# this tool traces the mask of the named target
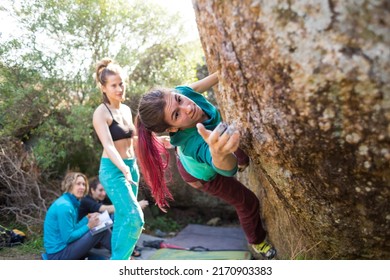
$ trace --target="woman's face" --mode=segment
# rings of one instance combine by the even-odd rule
[[[106,193],[102,185],[100,184],[99,183],[94,191],[91,187],[91,191],[93,199],[100,201],[103,201],[106,197]]]
[[[195,127],[197,123],[204,121],[206,117],[206,115],[200,107],[194,102],[190,99],[183,95],[173,91],[170,91],[164,95],[164,97],[166,104],[164,111],[164,121],[172,128],[168,130],[173,132],[179,129],[184,129],[188,128]]]
[[[125,85],[120,75],[118,74],[114,74],[116,75],[108,75],[106,84],[102,87],[102,91],[107,94],[106,95],[110,102],[113,101],[121,102],[125,100]]]
[[[85,196],[84,195],[86,190],[86,183],[83,177],[82,176],[78,176],[75,183],[72,187],[70,191],[70,193],[74,195],[77,199],[80,199]]]

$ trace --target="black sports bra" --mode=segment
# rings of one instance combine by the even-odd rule
[[[113,119],[113,120],[110,126],[109,127],[110,133],[112,137],[113,141],[130,138],[132,137],[135,129],[134,125],[127,127],[120,125],[114,118],[111,111],[105,103],[103,103],[109,111]]]

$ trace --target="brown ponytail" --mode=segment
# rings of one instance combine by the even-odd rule
[[[96,63],[95,78],[96,82],[100,89],[101,89],[102,86],[106,85],[107,81],[107,76],[112,75],[118,75],[116,74],[122,75],[122,69],[113,59],[109,58],[104,58],[98,62]],[[109,104],[111,104],[110,103],[105,93],[102,90],[103,98],[103,102]]]

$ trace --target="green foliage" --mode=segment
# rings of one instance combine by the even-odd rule
[[[43,242],[43,238],[42,236],[34,235],[27,239],[23,244],[19,245],[19,251],[23,254],[29,253],[29,254],[33,253],[36,254],[40,254],[40,252],[44,251]]]
[[[166,216],[157,216],[156,218],[150,221],[146,224],[146,226],[149,230],[153,231],[158,229],[164,232],[173,232],[177,231],[182,227],[174,220]]]
[[[58,96],[64,89],[61,82],[43,78],[36,70],[22,68],[18,65],[9,68],[0,63],[0,89],[1,93],[0,106],[0,124],[3,129],[0,131],[0,135],[5,136],[13,136],[22,139],[30,134],[32,129],[39,126],[44,120],[50,114],[60,101]]]
[[[139,63],[129,77],[130,82],[129,87],[129,91],[135,94],[141,94],[149,90],[153,86],[158,86],[171,87],[191,82],[195,80],[196,74],[196,69],[194,66],[202,59],[200,51],[201,47],[199,42],[194,42],[183,45],[179,48],[177,46],[167,45],[154,45],[138,57]]]
[[[154,85],[169,86],[186,83],[195,80],[196,65],[201,63],[202,51],[199,42],[180,44],[182,28],[180,18],[147,1],[109,0],[73,0],[65,1],[43,0],[19,1],[4,0],[0,4],[0,14],[6,13],[16,19],[20,30],[6,40],[0,36],[0,137],[11,136],[22,140],[33,152],[42,171],[55,176],[60,175],[67,169],[79,170],[89,175],[97,175],[101,146],[93,130],[92,123],[92,112],[101,101],[101,95],[97,90],[93,76],[95,62],[104,57],[112,57],[127,70],[130,82],[127,90],[128,101],[135,115],[139,96]]]
[[[78,170],[90,175],[96,175],[98,169],[99,159],[101,152],[97,147],[92,125],[92,108],[80,105],[76,105],[66,110],[57,111],[55,116],[51,117],[42,124],[34,133],[37,139],[33,149],[35,155],[38,162],[39,166],[45,170],[55,170],[61,174],[68,170]]]

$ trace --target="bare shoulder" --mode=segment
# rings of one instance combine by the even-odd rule
[[[127,114],[133,115],[132,114],[131,109],[128,105],[122,103],[121,106],[121,110]]]
[[[121,109],[128,111],[131,111],[130,107],[127,105],[123,103],[121,105]]]
[[[94,120],[97,119],[106,119],[108,117],[107,113],[108,115],[108,111],[105,107],[104,104],[100,104],[95,110],[93,114],[93,118]]]

